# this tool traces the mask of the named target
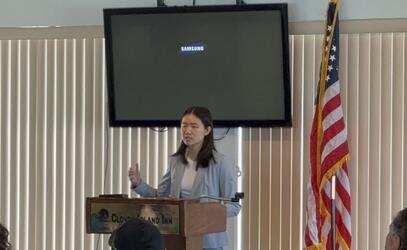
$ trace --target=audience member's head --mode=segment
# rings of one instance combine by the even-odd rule
[[[109,240],[109,243],[112,248],[118,250],[164,250],[163,241],[160,233],[156,226],[155,226],[150,222],[142,219],[136,218],[138,219],[130,219],[117,228],[112,234]]]
[[[407,248],[407,208],[402,209],[404,210],[399,211],[397,215],[393,220],[389,228],[389,232],[386,238],[385,249],[386,250],[399,250],[403,249],[406,250]]]
[[[2,225],[0,223],[0,250],[7,250],[11,249],[11,245],[8,240],[9,233],[7,229]]]

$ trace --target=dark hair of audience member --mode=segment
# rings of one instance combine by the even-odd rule
[[[397,215],[392,222],[390,226],[390,232],[395,234],[399,236],[400,240],[400,249],[407,249],[407,208],[402,209],[404,210],[399,211]]]
[[[0,250],[9,250],[11,249],[11,245],[8,240],[9,233],[7,229],[1,223],[0,226]]]

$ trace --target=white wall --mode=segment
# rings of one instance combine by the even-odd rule
[[[156,6],[156,0],[52,0],[4,0],[1,5],[0,12],[0,27],[39,26],[70,26],[93,25],[102,25],[102,9],[116,7],[137,7]],[[341,13],[342,19],[367,19],[390,18],[400,18],[407,17],[407,1],[403,0],[386,1],[378,0],[341,0]],[[300,21],[323,20],[328,0],[287,0],[289,7],[289,17],[291,21]],[[234,4],[235,0],[196,0],[196,5],[219,4]],[[169,6],[176,5],[190,5],[193,0],[165,0]],[[247,3],[270,3],[285,2],[279,0],[246,0]]]

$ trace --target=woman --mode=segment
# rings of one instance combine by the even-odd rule
[[[8,241],[9,232],[8,231],[1,223],[0,225],[0,250],[7,250],[11,249],[11,246],[9,242]]]
[[[201,107],[189,107],[182,116],[181,127],[182,141],[176,153],[171,156],[169,162],[169,166],[166,174],[162,177],[157,189],[150,186],[141,179],[139,169],[137,163],[129,169],[128,173],[131,184],[134,191],[144,197],[164,197],[187,198],[199,198],[200,195],[209,195],[228,198],[233,197],[237,189],[237,174],[234,165],[223,155],[217,152],[214,145],[213,128],[213,123],[210,112],[207,108]],[[203,237],[203,246],[205,250],[214,249],[220,250],[228,244],[227,234],[224,232],[208,234]],[[227,217],[236,216],[240,210],[240,204],[229,202],[225,204]]]

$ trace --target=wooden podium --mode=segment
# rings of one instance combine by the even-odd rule
[[[222,232],[226,230],[226,208],[222,205],[218,203],[200,203],[199,200],[183,200],[164,198],[117,198],[95,197],[88,197],[86,200],[86,223],[87,233],[101,233],[106,234],[110,233],[121,224],[130,218],[140,217],[150,221],[158,227],[163,237],[165,244],[167,250],[202,250],[202,235],[209,233]]]

